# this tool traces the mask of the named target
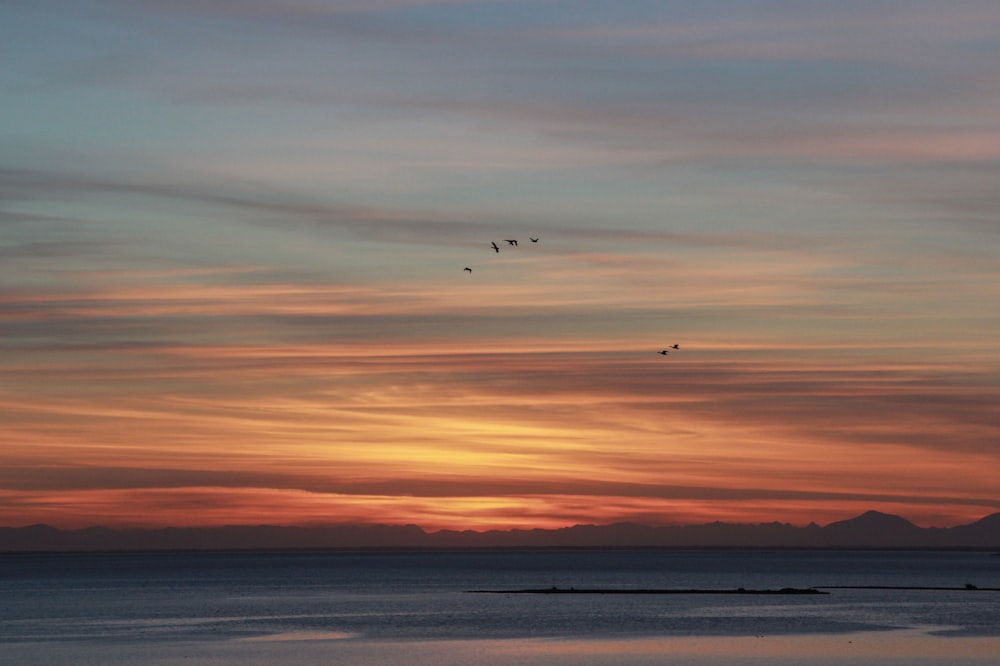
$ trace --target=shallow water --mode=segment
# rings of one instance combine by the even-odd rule
[[[765,589],[877,585],[1000,588],[1000,558],[976,552],[832,551],[735,551],[588,550],[584,551],[321,552],[164,553],[0,556],[0,662],[27,664],[322,664],[429,663],[554,664],[653,663],[825,663],[940,663],[943,654],[954,663],[995,663],[1000,650],[1000,591],[831,589],[829,595],[560,595],[474,594],[468,590],[557,587],[634,589],[639,588]]]

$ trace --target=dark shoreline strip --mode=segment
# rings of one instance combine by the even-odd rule
[[[978,592],[982,591],[991,592],[1000,592],[1000,588],[992,587],[979,587],[972,585],[968,585],[960,587],[956,586],[889,586],[867,585],[839,585],[835,586],[816,586],[815,589],[822,590],[836,589],[853,590],[908,590],[931,591],[961,591]]]
[[[561,588],[557,587],[499,590],[467,590],[468,593],[495,594],[592,594],[615,595],[685,595],[704,594],[728,595],[829,595],[828,590],[891,590],[985,592],[1000,592],[1000,588],[969,585],[961,587],[928,586],[837,585],[839,586],[816,586],[809,588],[753,589],[740,588],[732,589],[708,589],[704,588],[682,589],[671,589],[643,588],[631,589],[609,588]]]
[[[801,595],[830,594],[814,588],[794,588],[766,589],[762,590],[741,588],[733,589],[651,589],[647,588],[633,589],[599,588],[564,588],[552,587],[548,588],[518,589],[512,590],[469,590],[470,593],[499,594],[590,594],[643,595],[687,594],[763,595]]]

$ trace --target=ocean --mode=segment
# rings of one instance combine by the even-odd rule
[[[985,552],[746,550],[608,550],[194,552],[0,555],[0,663],[29,665],[202,664],[372,665],[377,664],[737,664],[1000,664],[1000,590],[1000,557]],[[686,590],[692,593],[650,594],[582,594],[592,590]],[[816,589],[826,594],[753,594],[782,588]],[[523,594],[510,591],[554,588],[576,594]],[[745,593],[693,593],[743,589]]]

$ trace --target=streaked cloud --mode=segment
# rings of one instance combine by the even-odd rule
[[[5,102],[0,136],[0,248],[0,524],[177,524],[197,506],[201,524],[363,522],[416,523],[428,528],[561,526],[580,521],[834,520],[874,507],[930,524],[956,524],[995,511],[1000,313],[988,306],[1000,298],[995,175],[1000,151],[992,3],[883,2],[817,7],[624,2],[609,10],[590,3],[512,1],[148,2],[9,3],[8,45],[26,54],[0,73]]]

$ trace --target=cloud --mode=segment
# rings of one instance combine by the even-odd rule
[[[991,37],[989,25],[1000,17],[994,3],[973,1],[961,3],[961,9],[925,2],[878,2],[864,5],[781,8],[750,7],[736,3],[724,14],[693,11],[683,14],[678,7],[666,8],[662,15],[640,23],[625,20],[540,30],[538,34],[570,44],[592,44],[611,51],[679,57],[743,60],[754,59],[807,61],[824,60],[912,63],[914,59],[940,60],[941,52],[934,47],[959,43],[978,43]]]
[[[182,21],[170,26],[208,51],[195,76],[187,66],[182,80],[156,71],[124,84],[132,92],[152,87],[171,100],[169,118],[186,120],[180,126],[220,127],[205,143],[192,139],[177,159],[259,179],[317,179],[377,198],[390,187],[425,194],[465,178],[462,196],[527,188],[515,173],[599,170],[610,175],[600,193],[607,199],[629,173],[661,172],[668,188],[678,169],[711,170],[718,179],[707,185],[706,199],[738,201],[728,186],[737,180],[746,192],[772,187],[777,178],[804,192],[833,192],[837,200],[820,203],[826,217],[839,205],[874,201],[851,184],[876,172],[922,164],[942,206],[979,221],[990,213],[992,190],[972,178],[947,177],[948,164],[990,165],[997,160],[997,130],[986,109],[996,107],[992,73],[977,62],[990,59],[983,31],[997,11],[987,3],[963,3],[961,11],[927,4],[813,9],[768,13],[758,8],[708,16],[669,7],[639,23],[625,10],[617,22],[582,16],[571,25],[519,22],[491,30],[478,23],[475,40],[443,23],[434,29],[434,40],[415,39],[429,28],[414,14],[366,16],[368,20],[415,36],[390,48],[368,33],[305,38],[322,20],[290,26],[272,18],[356,10],[356,6],[305,2],[291,5],[168,3],[147,4],[184,16],[203,11],[237,20],[269,12],[254,28],[280,44],[257,67],[247,68],[239,54],[258,45],[236,30],[209,37]],[[228,194],[190,187],[120,183],[115,195],[194,197],[205,205],[225,205],[278,224],[289,215],[335,225],[337,220],[366,220],[366,224],[342,223],[357,232],[419,235],[422,227],[458,230],[483,209],[449,219],[441,209],[406,206],[396,215],[384,205],[282,201],[279,196]],[[293,117],[298,132],[262,131],[254,110],[281,104],[280,117]],[[910,189],[880,174],[881,207],[908,200]],[[208,96],[234,103],[232,109],[209,109]],[[163,96],[148,112],[163,114]],[[119,29],[141,30],[128,22]]]
[[[0,220],[24,224],[48,221],[86,223],[86,218],[65,218],[17,212],[16,205],[63,200],[117,202],[130,208],[140,201],[165,204],[163,216],[171,216],[170,205],[191,204],[204,206],[220,214],[236,215],[242,223],[285,229],[334,229],[347,230],[360,237],[399,242],[416,242],[439,245],[457,234],[465,242],[476,233],[484,245],[488,225],[459,215],[430,210],[397,209],[386,206],[363,206],[331,202],[271,185],[236,182],[219,177],[207,183],[183,180],[172,174],[154,180],[111,176],[105,177],[63,172],[0,167],[0,202],[5,202],[9,209]]]
[[[47,464],[44,468],[14,467],[0,471],[0,520],[15,516],[67,527],[107,524],[127,525],[318,524],[369,522],[418,524],[427,529],[509,528],[518,525],[556,527],[628,520],[650,524],[726,520],[734,522],[758,522],[762,515],[804,523],[810,520],[831,520],[873,506],[929,515],[949,523],[968,522],[997,507],[994,502],[963,495],[950,496],[931,493],[858,492],[823,490],[775,490],[757,487],[723,487],[625,483],[580,479],[568,482],[500,476],[491,480],[423,475],[415,477],[385,475],[382,479],[354,481],[325,474],[181,469],[56,467]],[[73,516],[58,515],[58,505],[69,502],[76,508]],[[200,507],[194,519],[189,515],[194,507]]]
[[[12,73],[16,120],[0,139],[12,156],[0,171],[0,357],[4,372],[0,408],[12,502],[49,516],[78,499],[90,517],[181,519],[189,506],[219,501],[211,520],[295,512],[302,520],[422,517],[436,524],[576,521],[598,505],[625,517],[772,510],[921,503],[972,511],[994,497],[997,385],[993,346],[998,288],[994,246],[998,133],[989,29],[994,5],[869,4],[862,7],[737,8],[711,18],[700,5],[641,3],[600,18],[561,2],[538,3],[516,16],[505,3],[163,2],[113,4],[16,6],[23,43],[45,46]],[[491,252],[489,240],[541,235],[542,243]],[[663,359],[654,352],[677,341],[683,349]]]
[[[388,476],[384,479],[355,481],[305,473],[294,474],[262,471],[74,466],[59,467],[51,465],[36,467],[14,465],[0,472],[0,485],[7,490],[23,492],[56,491],[68,492],[87,491],[197,489],[290,490],[326,495],[389,497],[403,495],[412,497],[435,498],[571,497],[636,498],[671,500],[747,501],[776,500],[879,502],[923,504],[930,498],[924,494],[903,495],[881,492],[840,492],[825,490],[773,489],[754,487],[722,487],[612,482],[582,479],[570,482],[509,477],[492,480],[439,477],[426,474],[412,478]],[[942,504],[982,506],[982,500],[959,496],[954,497],[936,496],[934,502]]]
[[[125,3],[131,5],[143,5],[164,11],[168,10],[198,15],[203,14],[243,17],[312,17],[345,14],[354,14],[377,13],[400,9],[461,5],[484,4],[492,0],[295,0],[277,5],[266,0],[211,0],[205,1],[183,0],[141,0],[137,2]],[[509,3],[527,2],[529,0],[505,0]]]

